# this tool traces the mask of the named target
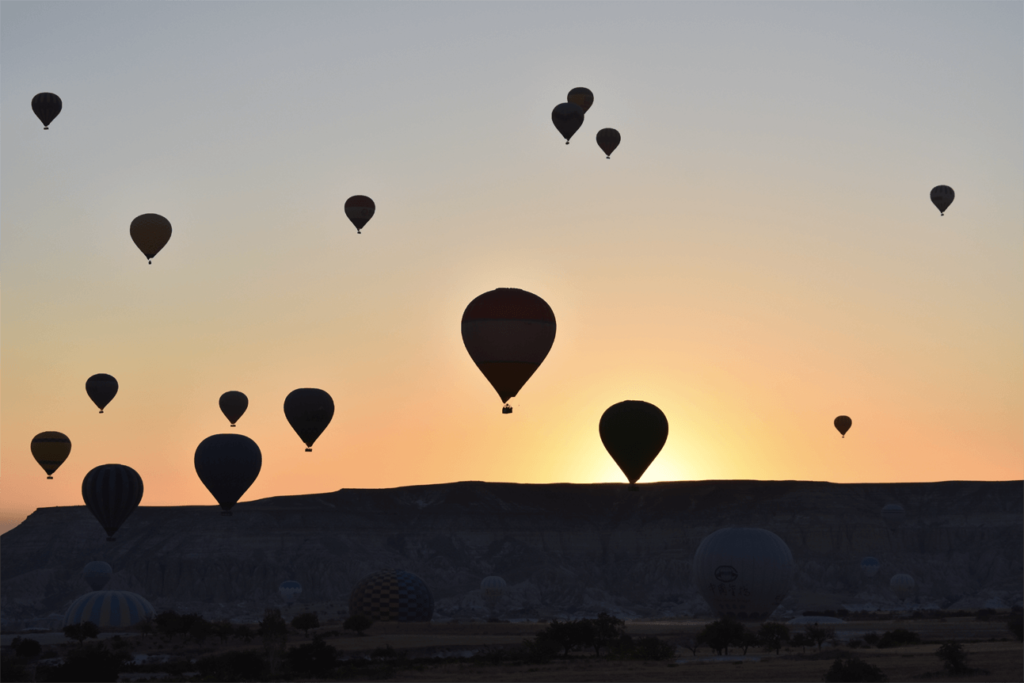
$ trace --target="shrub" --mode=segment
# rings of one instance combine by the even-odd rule
[[[314,636],[313,642],[288,649],[288,662],[291,669],[297,673],[325,677],[335,668],[337,661],[337,650],[318,636]]]
[[[64,627],[63,632],[66,637],[77,640],[81,644],[86,638],[96,638],[99,633],[99,629],[97,625],[89,620],[78,624],[72,624]]]
[[[32,681],[33,679],[30,674],[29,670],[14,657],[4,656],[0,658],[0,681],[8,682],[23,681]]]
[[[802,632],[797,632],[790,640],[790,644],[796,647],[800,647],[802,652],[805,652],[805,648],[809,645],[813,645],[813,641],[808,638],[806,634]]]
[[[250,650],[244,651],[231,651],[218,655],[213,655],[199,659],[196,665],[204,679],[220,681],[250,681],[264,679],[268,673],[267,663],[263,656],[258,652]]]
[[[298,630],[304,631],[305,635],[308,636],[309,629],[318,628],[320,625],[317,614],[313,612],[307,612],[298,615],[293,618],[291,623],[292,627]]]
[[[890,631],[884,632],[877,642],[877,648],[888,648],[919,644],[921,641],[920,637],[917,633],[901,628]]]
[[[343,626],[344,630],[351,630],[356,631],[357,635],[361,636],[365,635],[364,631],[368,630],[373,625],[373,621],[368,617],[361,614],[357,614],[350,616],[344,621]]]
[[[562,622],[553,618],[549,625],[534,638],[535,643],[543,650],[549,650],[553,648],[557,651],[562,650],[566,658],[571,650],[579,649],[589,636],[585,631],[586,627],[580,627],[579,622],[575,620]]]
[[[778,656],[780,650],[790,639],[789,627],[785,624],[776,622],[766,622],[761,625],[757,634],[758,640],[761,645],[766,651],[770,651],[774,650]]]
[[[726,618],[706,624],[699,636],[703,642],[720,655],[724,652],[727,656],[729,645],[742,645],[746,628],[739,622],[730,618]]]
[[[970,669],[967,664],[967,653],[961,643],[955,640],[953,640],[942,643],[936,652],[936,656],[941,660],[946,671],[952,674],[959,674],[968,673]]]
[[[593,647],[596,655],[600,657],[600,650],[618,639],[625,634],[625,622],[606,613],[600,613],[594,620],[584,619],[580,621],[578,627],[582,645]]]
[[[11,642],[11,646],[14,650],[17,657],[22,658],[36,658],[42,653],[42,646],[37,640],[17,637]]]
[[[863,641],[869,645],[876,645],[880,639],[880,635],[876,632],[868,632],[863,635]]]
[[[37,678],[47,681],[76,682],[88,683],[117,681],[118,675],[125,662],[125,654],[108,651],[101,642],[89,645],[77,647],[69,652],[62,665],[55,667],[38,667]]]
[[[816,623],[806,625],[804,631],[807,638],[817,646],[819,653],[822,645],[825,641],[835,637],[835,633],[834,628],[827,626],[820,626]]]
[[[643,636],[632,640],[633,652],[633,658],[644,660],[660,660],[672,658],[676,655],[676,646],[657,637],[653,636]]]
[[[259,635],[263,638],[265,642],[284,641],[287,636],[287,625],[277,608],[266,609],[263,620],[259,621]]]
[[[821,679],[830,682],[872,682],[887,681],[888,679],[879,668],[856,657],[847,658],[837,657]]]

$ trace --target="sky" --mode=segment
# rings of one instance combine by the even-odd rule
[[[1018,2],[666,2],[660,3],[250,2],[4,2],[0,4],[0,524],[8,529],[38,507],[81,504],[81,479],[100,463],[129,464],[145,481],[144,505],[213,505],[193,466],[194,450],[206,436],[233,431],[254,438],[264,455],[261,475],[242,499],[471,480],[525,482],[625,482],[597,435],[601,413],[619,400],[645,400],[662,408],[670,424],[668,443],[640,481],[753,479],[865,482],[1022,479],[1024,470],[1024,4]],[[553,350],[503,416],[499,399],[461,343],[460,316],[473,297],[498,287],[520,287],[547,300],[558,321]],[[327,390],[336,404],[335,417],[309,454],[283,416],[283,398],[300,386]],[[128,235],[132,218],[158,212],[174,226],[171,241],[149,266]],[[551,123],[550,112],[577,85],[593,90],[594,104],[568,147]],[[29,453],[32,436],[53,429],[71,437],[72,453],[50,482]],[[98,372],[114,375],[121,389],[102,416],[84,393],[85,379]],[[344,201],[357,193],[373,197],[378,211],[360,236],[343,214]],[[29,107],[36,92],[57,92],[64,109],[46,132]],[[228,389],[247,393],[250,408],[231,431],[216,402]],[[605,126],[619,129],[623,142],[608,161],[593,138]],[[953,186],[957,197],[943,218],[928,198],[939,184]],[[854,420],[845,439],[831,425],[840,413]]]

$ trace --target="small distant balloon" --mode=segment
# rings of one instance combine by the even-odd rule
[[[884,506],[881,511],[881,515],[885,523],[891,530],[895,530],[901,526],[906,517],[906,512],[903,506],[897,503],[891,503]]]
[[[880,561],[876,558],[868,556],[863,558],[860,563],[860,567],[863,575],[870,578],[876,575],[880,568]]]
[[[954,191],[950,186],[940,185],[935,187],[931,190],[930,197],[932,202],[940,211],[940,216],[944,216],[944,213],[954,200],[955,195]]]
[[[916,584],[912,576],[905,574],[894,574],[890,580],[890,589],[900,600],[904,600],[913,596]]]
[[[89,397],[100,410],[99,411],[102,415],[104,409],[116,395],[118,391],[118,383],[116,379],[110,375],[101,373],[92,376],[87,380],[85,385],[86,391]]]
[[[44,130],[48,130],[50,123],[58,116],[62,109],[62,102],[60,97],[55,94],[43,92],[34,96],[31,103],[33,111],[44,125]]]
[[[843,438],[852,425],[852,420],[847,416],[841,415],[835,418],[834,423],[835,428],[840,432]]]
[[[305,452],[311,452],[313,444],[326,428],[332,420],[335,408],[331,396],[324,390],[312,388],[303,388],[292,391],[286,398],[284,404],[284,412],[289,423],[307,447]]]
[[[565,139],[567,144],[569,144],[569,140],[582,125],[584,121],[584,110],[578,105],[566,102],[567,103],[561,103],[554,108],[551,115],[553,123],[558,131]]]
[[[195,469],[201,481],[216,499],[222,510],[222,514],[231,515],[230,510],[258,477],[262,464],[262,456],[259,447],[251,438],[238,434],[217,434],[204,439],[196,449],[194,460]]]
[[[101,591],[106,585],[112,577],[112,567],[107,562],[101,561],[93,561],[86,564],[83,570],[83,577],[90,586],[93,591]]]
[[[361,234],[361,230],[373,216],[375,212],[375,204],[372,199],[366,196],[357,195],[349,198],[344,205],[344,209],[346,214],[357,230],[357,234]]]
[[[43,468],[47,475],[47,479],[53,479],[53,473],[60,467],[70,454],[71,448],[70,439],[62,433],[53,431],[39,433],[31,441],[30,449],[37,463]]]
[[[234,428],[235,424],[246,411],[248,404],[247,396],[243,393],[238,391],[229,391],[221,395],[219,402],[219,406],[222,412],[229,421],[232,428]]]
[[[143,482],[138,473],[130,467],[118,464],[106,464],[94,468],[84,477],[82,485],[82,495],[88,509],[100,523],[106,532],[108,541],[115,541],[113,535],[138,506],[142,499],[144,491]]]
[[[172,228],[170,222],[162,216],[150,213],[141,215],[135,218],[130,225],[130,236],[151,265],[153,257],[168,243],[172,233]]]
[[[302,591],[302,587],[300,582],[292,580],[282,582],[279,586],[279,593],[288,605],[293,604]]]
[[[610,160],[610,155],[617,147],[621,140],[620,134],[617,130],[610,128],[601,129],[597,134],[596,139],[598,146],[607,154],[606,158]]]
[[[594,100],[594,95],[588,88],[582,87],[576,87],[569,91],[567,98],[567,102],[579,106],[585,114],[592,105]]]
[[[618,403],[608,408],[603,414],[599,423],[599,433],[605,447],[627,478],[632,488],[657,456],[667,440],[669,426],[666,416],[658,407],[643,401],[628,400]]]

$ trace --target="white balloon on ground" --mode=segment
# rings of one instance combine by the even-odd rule
[[[916,585],[913,577],[907,574],[894,574],[890,580],[890,589],[900,600],[904,600],[914,595]]]
[[[792,554],[787,544],[775,534],[764,529],[748,528],[726,528],[713,532],[701,542],[694,557],[692,572],[694,584],[719,618],[730,617],[747,621],[761,621],[768,618],[789,592],[793,567]]]

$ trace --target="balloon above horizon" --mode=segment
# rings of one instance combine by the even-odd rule
[[[852,425],[852,420],[847,416],[841,415],[834,418],[834,426],[839,431],[843,438]]]
[[[590,109],[594,101],[594,95],[588,88],[582,87],[576,87],[569,91],[567,98],[567,102],[578,106],[583,110],[584,114]]]
[[[553,123],[558,131],[565,138],[567,146],[571,138],[582,125],[584,121],[584,110],[578,105],[566,102],[558,104],[553,110],[551,115]]]
[[[373,200],[367,196],[357,195],[349,198],[344,205],[344,211],[349,219],[357,229],[357,234],[361,234],[361,230],[373,216],[375,212],[375,204]]]
[[[477,296],[465,309],[461,323],[463,342],[473,361],[491,384],[505,405],[502,410],[507,414],[513,411],[507,402],[518,393],[544,360],[552,347],[556,332],[555,316],[549,305],[538,296],[520,289],[500,288]]]
[[[88,472],[82,481],[82,497],[87,507],[107,533],[107,541],[115,541],[114,534],[138,506],[142,499],[144,491],[143,481],[137,472],[130,467],[118,464],[105,464],[97,467]]]
[[[257,479],[262,466],[262,455],[258,445],[251,439],[241,434],[219,434],[208,437],[201,442],[195,451],[194,466],[197,474],[202,482],[218,502],[224,515],[231,515],[231,509]]]
[[[168,242],[172,233],[171,223],[165,218],[157,214],[150,213],[137,216],[130,225],[130,234],[133,241],[147,259],[151,266],[152,260]]]
[[[219,406],[223,414],[229,421],[231,428],[235,427],[235,424],[245,412],[248,406],[248,398],[244,393],[237,391],[228,391],[221,395],[219,399]]]
[[[932,202],[940,212],[940,216],[944,216],[944,213],[952,203],[955,197],[954,191],[950,186],[940,185],[933,188],[930,193],[930,198]]]
[[[100,373],[92,376],[87,379],[85,386],[86,392],[89,397],[99,409],[99,413],[102,414],[104,409],[117,394],[119,386],[117,380],[111,375]]]
[[[617,147],[620,143],[621,137],[617,130],[610,128],[606,128],[599,131],[596,136],[597,145],[607,154],[606,158],[610,160],[610,155]]]
[[[44,130],[48,130],[51,122],[58,116],[62,109],[62,101],[60,97],[52,93],[45,92],[40,93],[33,97],[31,105],[34,113],[44,125]]]
[[[631,489],[637,489],[635,485],[660,452],[667,439],[669,426],[666,416],[658,407],[643,401],[627,400],[611,406],[603,413],[599,423],[599,433],[604,446],[628,479]]]
[[[335,408],[332,397],[324,390],[313,388],[302,388],[292,391],[286,398],[284,404],[284,412],[289,423],[307,447],[305,452],[311,452],[313,444],[326,428],[332,420]]]
[[[61,432],[49,431],[37,435],[31,440],[30,449],[34,458],[47,474],[47,479],[53,479],[53,474],[69,456],[72,446],[69,438]]]

